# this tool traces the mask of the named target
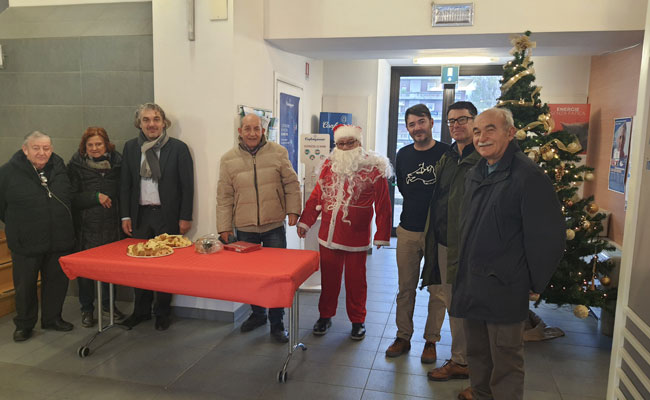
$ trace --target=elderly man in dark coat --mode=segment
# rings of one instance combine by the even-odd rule
[[[58,259],[73,248],[75,239],[71,211],[71,188],[63,160],[54,153],[50,137],[40,132],[36,131],[26,136],[22,149],[15,153],[9,161],[0,168],[0,218],[5,224],[8,247],[12,254],[16,307],[14,341],[19,342],[30,338],[38,317],[37,279],[40,271],[41,277],[41,328],[62,331],[73,330],[73,325],[63,320],[61,314],[69,281],[61,269]]]
[[[485,111],[476,117],[473,129],[475,148],[483,159],[467,173],[460,225],[459,267],[452,297],[450,316],[464,319],[471,387],[461,393],[460,399],[500,399],[515,400],[523,398],[524,374],[523,341],[524,321],[527,317],[530,291],[540,293],[544,291],[562,256],[565,245],[565,222],[557,196],[550,180],[541,169],[526,156],[512,139],[516,131],[511,112],[503,108],[494,108]]]

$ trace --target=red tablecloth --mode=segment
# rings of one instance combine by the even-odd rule
[[[70,279],[81,277],[128,286],[164,292],[254,304],[265,307],[290,307],[296,290],[319,266],[318,253],[314,251],[267,248],[244,254],[224,250],[211,254],[197,254],[192,246],[175,250],[172,255],[155,258],[134,258],[126,255],[127,246],[144,240],[125,239],[120,241],[62,257],[59,259],[63,270]]]

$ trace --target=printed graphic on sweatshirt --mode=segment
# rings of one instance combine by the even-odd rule
[[[417,169],[411,172],[406,175],[406,184],[411,184],[419,181],[426,185],[432,185],[436,183],[436,178],[434,169],[434,165],[427,165],[423,162],[419,164]]]

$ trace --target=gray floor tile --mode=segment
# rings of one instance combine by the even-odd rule
[[[466,386],[466,381],[430,382],[425,376],[397,373],[386,371],[372,370],[367,384],[366,389],[399,394],[432,398],[451,399],[455,398],[460,391]]]
[[[392,393],[382,392],[369,390],[365,390],[361,400],[414,400],[423,399],[427,397],[420,397],[404,395],[400,395]]]
[[[271,400],[282,399],[301,400],[305,399],[314,400],[329,400],[333,399],[342,400],[360,400],[363,392],[363,389],[309,382],[293,381],[289,377],[289,381],[285,384],[270,384],[265,387],[259,399]]]

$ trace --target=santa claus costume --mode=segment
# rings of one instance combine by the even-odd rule
[[[322,289],[319,302],[320,318],[314,327],[314,334],[320,335],[325,334],[331,325],[330,318],[335,315],[341,284],[342,273],[345,269],[346,308],[349,319],[353,324],[352,339],[361,339],[365,336],[366,296],[367,292],[366,273],[366,253],[371,246],[370,239],[374,204],[377,230],[375,234],[373,244],[379,246],[389,246],[391,227],[391,209],[387,179],[392,175],[392,169],[388,160],[382,156],[358,146],[349,150],[335,148],[322,167],[318,182],[308,200],[297,226],[307,231],[316,221],[321,212],[322,219],[318,237],[320,248],[320,260]],[[360,143],[361,135],[361,128],[348,125],[340,125],[334,128],[335,142],[354,139]]]

